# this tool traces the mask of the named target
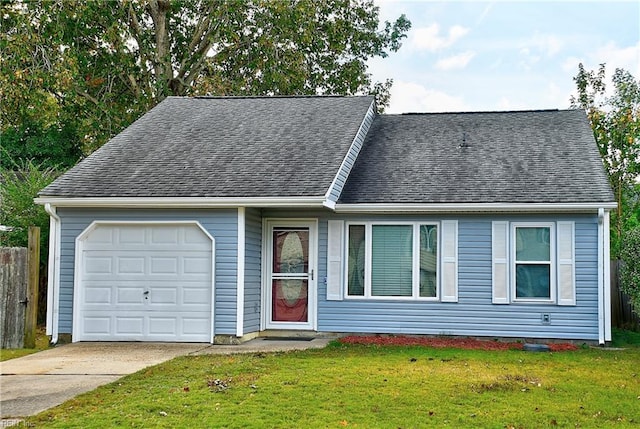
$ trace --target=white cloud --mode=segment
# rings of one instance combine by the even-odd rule
[[[511,100],[506,97],[501,97],[497,104],[498,110],[508,111],[519,110],[526,110],[531,108],[529,104]]]
[[[435,52],[451,46],[458,40],[463,37],[469,32],[468,28],[457,25],[450,27],[446,35],[440,33],[440,27],[436,22],[426,27],[416,28],[415,30],[411,31],[408,44],[413,50]]]
[[[428,112],[442,112],[463,111],[469,109],[467,105],[462,98],[450,95],[440,91],[427,88],[419,84],[412,82],[396,81],[392,87],[391,92],[391,107],[386,113]]]
[[[471,51],[468,51],[463,53],[449,57],[438,60],[435,65],[435,68],[441,70],[445,71],[456,70],[464,69],[475,55],[475,53]]]
[[[519,67],[527,71],[530,71],[534,65],[540,61],[541,57],[531,52],[530,48],[525,47],[520,49],[519,53],[522,58],[518,63]]]
[[[535,34],[531,42],[531,46],[535,47],[545,55],[550,57],[555,55],[560,52],[564,44],[564,42],[559,38],[555,36],[551,35],[547,35]]]
[[[640,41],[635,45],[624,47],[618,47],[615,42],[610,42],[605,45],[594,50],[590,57],[591,61],[590,68],[596,68],[601,63],[606,63],[607,74],[613,74],[616,68],[622,68],[630,72],[636,79],[640,79]]]
[[[583,59],[572,56],[565,59],[561,66],[563,71],[566,73],[571,73],[576,74],[578,70],[578,67],[579,63],[584,63]]]
[[[476,21],[475,24],[475,26],[477,26],[481,24],[483,22],[490,12],[493,6],[493,3],[490,3],[486,5],[483,11]]]

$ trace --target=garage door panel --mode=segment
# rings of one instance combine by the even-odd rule
[[[154,306],[157,305],[166,305],[168,304],[176,306],[178,304],[177,288],[171,287],[173,288],[152,288],[149,294],[150,305]]]
[[[97,286],[95,287],[86,287],[85,291],[83,304],[92,304],[104,306],[105,305],[111,305],[112,299],[112,288],[108,286],[104,287]]]
[[[141,244],[145,244],[147,241],[148,228],[141,227],[137,226],[121,226],[117,227],[113,227],[114,231],[113,236],[114,240],[113,244],[121,244],[130,245]]]
[[[121,256],[116,259],[116,270],[115,270],[117,274],[145,274],[146,269],[145,264],[146,262],[144,257],[139,257]]]
[[[194,305],[201,305],[203,303],[208,301],[208,297],[209,291],[203,288],[194,288],[186,287],[182,289],[182,300],[183,304]]]
[[[116,300],[114,304],[117,306],[124,304],[126,305],[137,304],[141,305],[144,304],[144,291],[145,291],[143,287],[135,286],[137,287],[117,287]]]
[[[144,331],[144,317],[123,317],[115,316],[116,324],[115,335],[134,335],[139,336],[143,335]]]
[[[98,256],[86,255],[84,259],[84,263],[83,265],[85,274],[108,274],[113,272],[113,259],[107,255],[103,256]]]
[[[152,317],[148,317],[149,334],[154,335],[167,335],[176,336],[179,334],[178,327],[178,317]]]
[[[182,318],[183,326],[183,334],[188,335],[195,335],[200,332],[207,327],[208,322],[208,318]]]
[[[150,230],[150,239],[149,243],[153,245],[163,245],[167,244],[178,245],[185,240],[179,240],[179,236],[181,232],[181,228],[155,228]]]
[[[183,256],[183,274],[208,274],[211,268],[207,265],[210,264],[210,260],[206,258],[191,256]]]
[[[149,274],[159,274],[163,275],[168,274],[177,275],[179,272],[179,257],[150,257],[150,263]]]
[[[191,341],[210,341],[212,326],[211,314],[212,278],[212,241],[196,225],[98,225],[83,242],[82,251],[81,308],[79,312],[82,340]]]
[[[103,316],[85,317],[83,325],[84,330],[84,334],[89,334],[108,335],[111,331],[111,316]]]

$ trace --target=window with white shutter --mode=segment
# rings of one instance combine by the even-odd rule
[[[519,222],[493,221],[492,226],[492,303],[497,304],[508,304],[513,302],[554,304],[561,305],[576,305],[575,266],[575,223],[570,221],[548,222]]]

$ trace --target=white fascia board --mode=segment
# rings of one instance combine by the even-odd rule
[[[601,208],[611,210],[617,206],[615,202],[609,203],[446,203],[424,204],[336,204],[334,211],[338,213],[390,213],[411,212],[434,213],[438,212],[455,213],[511,212],[556,212],[560,213],[583,212],[596,212]]]
[[[253,207],[311,207],[315,208],[322,207],[325,201],[324,196],[300,197],[260,197],[238,198],[216,197],[91,197],[52,197],[44,196],[34,199],[36,204],[49,204],[59,207],[118,207],[141,208],[220,208]]]

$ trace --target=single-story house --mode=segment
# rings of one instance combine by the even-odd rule
[[[47,331],[55,342],[60,335],[71,336],[72,341],[133,341],[236,342],[271,333],[372,333],[581,340],[603,343],[611,339],[609,277],[609,213],[616,205],[586,115],[581,110],[560,110],[378,115],[373,97],[302,96],[288,97],[169,97],[39,193],[37,202],[44,205],[51,218]]]

